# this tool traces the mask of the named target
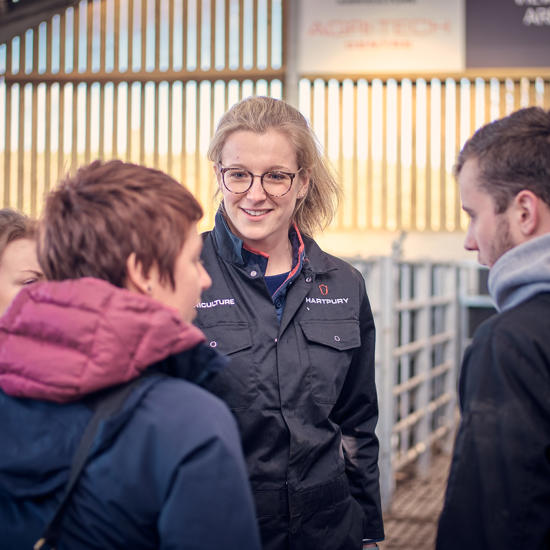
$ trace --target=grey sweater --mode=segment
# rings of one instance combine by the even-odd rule
[[[501,256],[491,268],[488,281],[489,291],[495,303],[496,308],[500,311],[509,309],[542,292],[550,292],[550,233],[525,242],[511,249]]]

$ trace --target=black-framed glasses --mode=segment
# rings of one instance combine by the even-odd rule
[[[295,173],[277,170],[271,170],[261,174],[255,174],[245,169],[239,168],[225,167],[219,166],[223,184],[228,191],[235,194],[243,194],[249,191],[253,184],[254,177],[259,177],[263,189],[266,194],[273,197],[279,197],[283,196],[289,192],[292,186],[294,179],[301,170],[301,167]]]

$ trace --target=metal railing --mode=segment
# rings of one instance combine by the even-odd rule
[[[475,264],[402,261],[397,254],[393,256],[351,260],[351,263],[364,275],[377,329],[376,346],[376,376],[380,414],[377,432],[380,440],[380,461],[382,501],[386,509],[390,504],[395,485],[396,473],[414,463],[417,475],[428,475],[432,450],[436,444],[445,451],[451,451],[457,420],[457,384],[462,354],[471,334],[471,322],[469,311],[480,306],[489,312],[492,307],[489,296],[483,296],[479,284],[481,269]]]

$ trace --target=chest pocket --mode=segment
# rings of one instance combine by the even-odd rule
[[[207,385],[207,389],[225,401],[230,408],[234,410],[244,409],[250,406],[257,393],[257,371],[252,352],[252,338],[249,324],[244,322],[225,323],[221,322],[211,326],[199,326],[205,334],[209,345],[230,359],[229,365],[218,373]]]
[[[307,348],[309,360],[309,371],[308,376],[313,397],[317,402],[325,404],[334,404],[341,392],[354,352],[361,344],[359,321],[351,319],[344,320],[329,320],[301,321],[300,325],[307,341]]]

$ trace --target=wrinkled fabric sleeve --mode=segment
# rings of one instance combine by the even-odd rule
[[[260,550],[261,546],[255,514],[253,501],[237,429],[233,422],[226,422],[222,433],[215,434],[183,458],[175,472],[158,521],[159,550],[217,550],[221,547],[230,550]]]
[[[378,541],[384,538],[380,493],[378,460],[379,444],[375,431],[378,418],[378,406],[375,382],[375,327],[372,313],[362,276],[356,272],[359,282],[360,323],[361,345],[354,351],[350,367],[342,391],[332,412],[331,417],[341,428],[346,471],[351,493],[363,511],[363,538]]]
[[[550,373],[547,359],[527,327],[529,323],[503,326],[497,322],[481,326],[464,358],[460,384],[462,416],[455,444],[443,511],[438,523],[437,550],[502,548],[507,549],[519,548],[542,549],[550,542]]]

